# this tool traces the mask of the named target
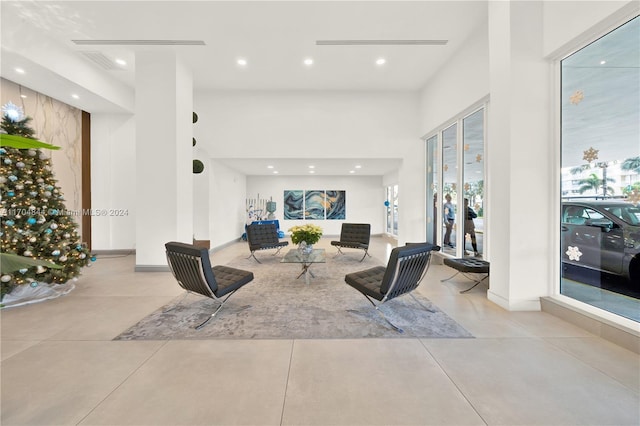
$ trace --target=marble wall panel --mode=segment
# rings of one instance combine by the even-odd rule
[[[36,139],[62,147],[56,151],[43,150],[50,156],[54,173],[66,201],[66,209],[80,212],[82,208],[81,200],[82,192],[82,146],[81,142],[82,126],[82,114],[81,110],[5,79],[0,79],[0,104],[4,105],[9,102],[21,107],[25,115],[32,118],[31,126],[34,130]],[[81,216],[77,216],[78,222]]]

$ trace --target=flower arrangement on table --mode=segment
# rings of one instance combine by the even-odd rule
[[[288,232],[291,232],[291,239],[294,244],[299,244],[304,242],[308,245],[312,245],[318,242],[323,234],[323,231],[321,227],[316,225],[310,224],[304,224],[306,225],[294,226],[288,229]]]

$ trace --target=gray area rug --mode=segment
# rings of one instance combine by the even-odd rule
[[[327,263],[311,265],[311,270],[315,276],[307,286],[303,277],[296,279],[301,270],[301,265],[279,263],[283,255],[273,256],[268,252],[256,253],[262,264],[252,259],[238,258],[227,265],[254,272],[255,279],[236,292],[227,302],[223,308],[206,326],[199,330],[193,329],[214,311],[218,304],[214,301],[198,295],[190,294],[180,302],[181,297],[146,317],[113,340],[250,339],[373,338],[421,337],[426,338],[469,338],[473,336],[424,297],[413,291],[415,299],[408,294],[384,303],[381,309],[389,320],[404,330],[402,334],[390,327],[364,296],[344,282],[344,276],[348,273],[363,270],[384,263],[369,257],[360,264],[361,253],[349,253],[337,257],[328,249]],[[430,285],[428,273],[421,285]],[[168,312],[162,312],[173,306],[176,308]]]

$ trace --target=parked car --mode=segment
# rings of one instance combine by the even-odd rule
[[[622,201],[580,201],[566,201],[562,202],[561,239],[562,260],[563,264],[573,265],[623,277],[629,280],[632,284],[640,285],[640,208],[630,203]]]

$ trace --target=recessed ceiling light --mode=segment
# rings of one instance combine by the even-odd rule
[[[304,59],[303,63],[305,64],[303,65],[309,66],[313,65],[314,62],[312,58],[306,58],[307,59]]]
[[[275,167],[272,165],[268,165],[267,167],[268,169],[272,169]]]
[[[24,99],[25,98],[27,98],[27,95],[22,94],[22,95],[19,96]]]
[[[308,167],[309,169],[313,169],[316,167],[313,165],[309,165]]]
[[[126,66],[127,64],[127,62],[125,60],[118,58],[115,59],[116,64],[120,65],[121,66]]]
[[[599,64],[603,65],[607,63],[605,62],[607,61],[603,60],[599,62],[601,63]]]
[[[79,95],[75,94],[71,94],[71,97],[75,99],[79,99]]]
[[[360,165],[356,165],[355,168],[358,169],[362,168],[362,166]]]
[[[20,74],[24,74],[25,72],[25,70],[21,68],[15,68],[15,71]]]
[[[350,170],[349,172],[350,174],[354,174],[356,172],[354,170]]]
[[[384,65],[386,63],[386,59],[382,58],[378,58],[375,63],[380,66],[380,65]]]
[[[275,171],[274,169],[273,174],[278,174],[279,173],[276,169]]]
[[[310,174],[314,174],[315,172],[315,170],[310,170],[309,172]]]
[[[248,61],[244,58],[240,58],[236,60],[238,65],[243,67],[247,65],[248,63]]]

